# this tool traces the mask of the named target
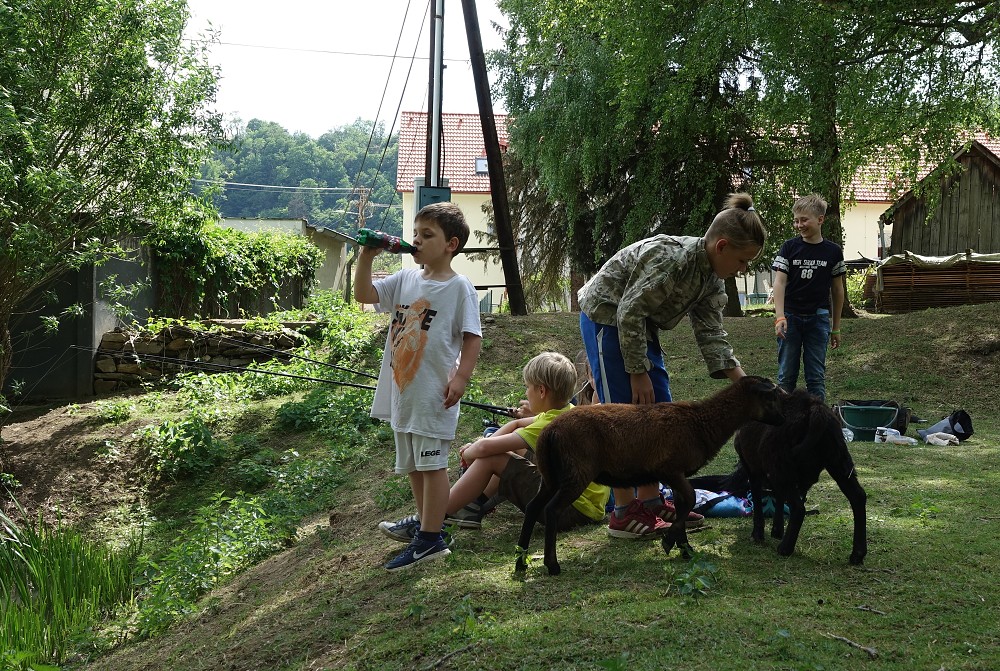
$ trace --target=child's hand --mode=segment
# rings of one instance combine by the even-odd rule
[[[517,406],[510,409],[509,415],[516,419],[523,419],[521,418],[532,416],[533,414],[530,409],[529,403],[526,399],[522,399]]]
[[[459,376],[453,376],[449,381],[445,393],[445,408],[450,408],[460,401],[464,393],[468,381]]]
[[[360,257],[367,259],[372,259],[384,250],[382,248],[378,248],[365,246],[360,246]]]

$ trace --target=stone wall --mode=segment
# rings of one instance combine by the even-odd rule
[[[158,332],[137,332],[118,328],[103,335],[94,363],[94,394],[105,394],[137,386],[146,381],[153,381],[182,372],[200,370],[207,373],[226,372],[229,367],[243,368],[255,363],[275,359],[288,360],[284,352],[302,346],[307,341],[303,333],[319,326],[313,322],[286,323],[281,331],[269,332],[249,332],[238,328],[243,322],[239,320],[212,320],[211,325],[223,326],[225,330],[201,331],[182,326],[167,327]]]

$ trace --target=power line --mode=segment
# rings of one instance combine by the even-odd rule
[[[243,187],[258,187],[263,189],[296,190],[302,190],[332,192],[353,193],[359,190],[358,188],[344,187],[313,187],[293,186],[271,185],[232,182],[221,180],[194,179],[191,181],[209,184],[218,184],[226,186]]]
[[[411,57],[391,54],[357,52],[279,46],[226,42],[216,42],[208,40],[198,40],[192,39],[188,41],[211,45],[232,46],[246,48],[289,51],[335,55],[394,59],[407,60]],[[471,59],[444,58],[449,62],[471,64]],[[419,60],[429,60],[429,57],[414,56],[413,58]]]

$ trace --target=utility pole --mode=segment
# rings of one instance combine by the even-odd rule
[[[493,111],[484,52],[475,0],[462,0],[469,49],[487,159],[494,216],[498,242],[510,309],[512,315],[527,315],[526,304],[517,261],[516,249],[510,222],[509,206],[499,143]]]

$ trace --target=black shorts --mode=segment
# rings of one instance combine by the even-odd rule
[[[538,492],[542,479],[537,467],[533,461],[535,457],[534,453],[529,447],[523,457],[512,453],[509,461],[500,478],[498,493],[502,495],[523,512]],[[595,522],[571,505],[560,511],[557,522],[557,530],[562,531],[586,524],[591,524]],[[544,512],[539,517],[538,522],[544,524]]]

